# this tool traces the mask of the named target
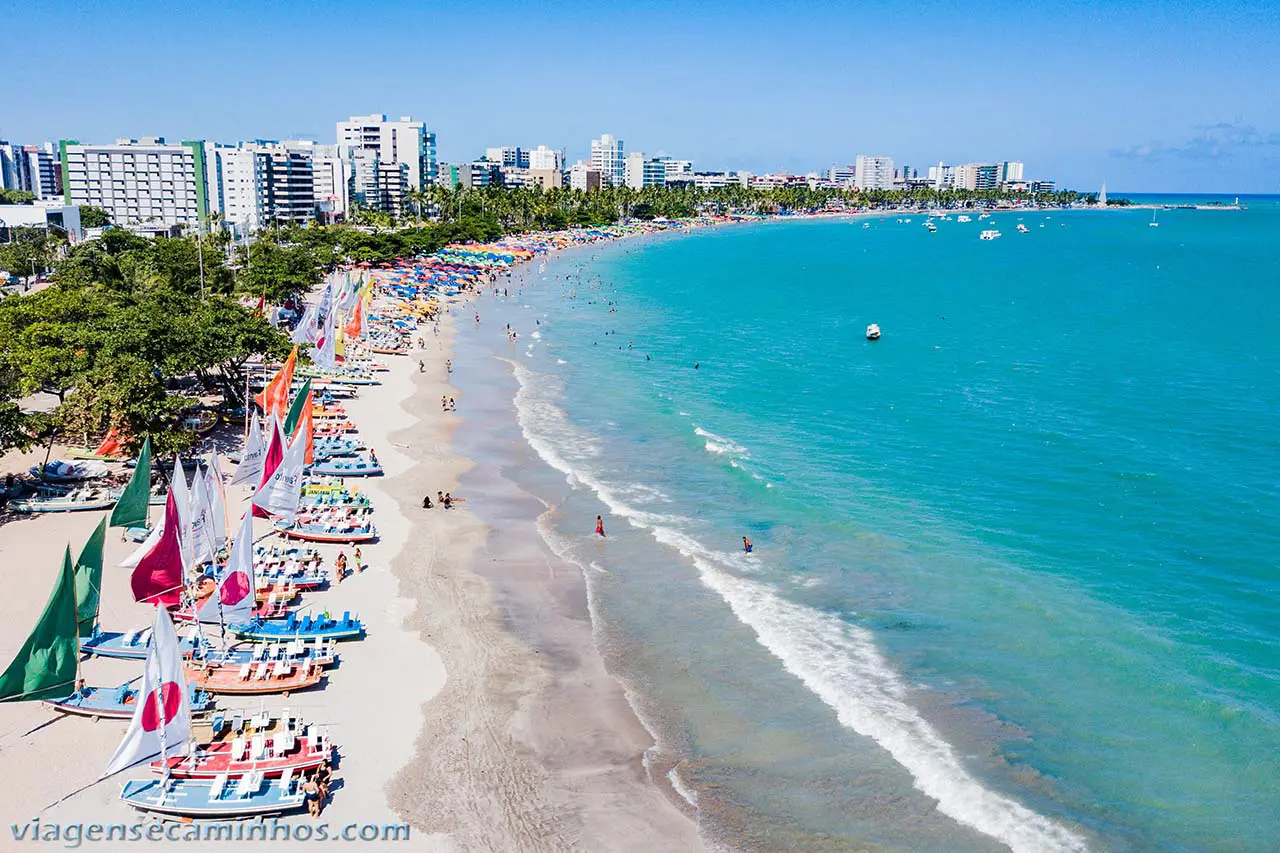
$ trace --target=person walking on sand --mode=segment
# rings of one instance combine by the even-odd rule
[[[745,553],[752,553],[753,549],[753,545],[751,541],[748,537],[744,536],[742,538],[743,544],[743,548]]]
[[[356,546],[354,550],[355,570],[358,574],[364,571],[364,566],[362,558],[362,553],[360,547]],[[748,552],[750,549],[748,546]]]
[[[595,533],[602,538],[606,538],[602,517],[601,515],[597,515]]]

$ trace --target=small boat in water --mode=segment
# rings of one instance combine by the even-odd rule
[[[260,816],[289,813],[303,808],[305,799],[299,779],[289,770],[277,780],[269,779],[260,771],[254,771],[233,780],[226,774],[207,779],[170,777],[161,779],[131,780],[125,783],[120,799],[133,808],[150,813],[187,818],[210,818],[223,819],[233,817]]]
[[[984,230],[980,233],[980,239],[986,241],[993,240],[998,238],[1002,235],[998,230],[992,229]]]
[[[1153,208],[1152,215],[1152,220],[1148,223],[1149,227],[1159,227],[1159,224],[1157,220],[1157,211]]]
[[[1016,227],[1016,230],[1020,233],[1029,233],[1029,229],[1023,224],[1019,223]]]
[[[877,341],[881,336],[881,330],[878,324],[872,323],[866,329],[866,339],[869,341]]]

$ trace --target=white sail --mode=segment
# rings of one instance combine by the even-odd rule
[[[191,732],[189,703],[183,664],[174,627],[166,608],[157,606],[151,642],[145,665],[142,685],[128,730],[104,772],[105,777],[140,763],[187,752]]]
[[[190,498],[190,511],[193,546],[193,566],[208,562],[213,562],[218,550],[215,536],[213,510],[208,492],[207,478],[197,470],[193,480]]]
[[[335,323],[337,312],[337,308],[331,308],[325,316],[321,330],[315,344],[316,348],[312,357],[316,365],[324,369],[333,369],[336,365],[336,328]]]
[[[192,511],[190,493],[185,473],[179,455],[175,454],[172,488],[179,520],[179,539],[184,569],[189,570],[195,563],[195,544],[192,529]]]
[[[300,430],[292,443],[288,445],[279,466],[254,494],[252,503],[270,514],[291,522],[295,517],[300,500],[307,442],[307,437],[304,430]]]
[[[247,623],[252,620],[255,602],[255,590],[252,513],[247,511],[242,518],[241,527],[233,544],[233,549],[229,559],[220,576],[217,589],[202,606],[198,614],[199,622],[231,625]]]
[[[228,530],[225,493],[223,485],[223,478],[220,468],[218,454],[216,448],[211,452],[209,465],[205,473],[206,483],[206,488],[212,512],[215,550],[221,550],[226,544],[228,537]]]
[[[163,534],[163,513],[160,519],[154,524],[149,535],[136,551],[119,564],[123,567],[131,569],[136,567],[145,555],[149,553],[156,545]]]
[[[267,450],[266,444],[263,438],[261,426],[256,411],[252,419],[250,430],[237,470],[230,485],[237,485],[245,483],[256,484],[260,477]]]

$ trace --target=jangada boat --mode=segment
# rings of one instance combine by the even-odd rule
[[[235,780],[226,775],[219,775],[212,779],[194,779],[171,777],[166,779],[130,780],[123,787],[121,799],[132,808],[151,813],[191,818],[220,818],[284,814],[302,809],[305,801],[300,779],[288,771],[277,780],[267,778],[261,771],[254,771]]]
[[[79,649],[83,653],[101,657],[142,660],[146,658],[151,636],[151,628],[130,632],[104,632],[95,624],[91,636],[79,638]],[[179,638],[179,651],[184,655],[189,655],[200,645],[200,641],[193,637]]]
[[[869,341],[873,341],[878,340],[881,336],[881,331],[879,326],[875,323],[868,325],[866,332],[866,339]]]
[[[309,725],[301,736],[290,730],[281,731],[269,736],[264,734],[238,735],[234,738],[200,745],[190,755],[170,757],[167,762],[168,775],[178,778],[209,779],[222,775],[235,779],[257,771],[268,777],[277,777],[290,772],[298,776],[316,768],[333,755],[333,744],[321,726]],[[158,760],[150,765],[154,773],[165,773],[165,763]]]
[[[327,639],[336,640],[359,639],[364,636],[365,629],[362,623],[346,611],[340,620],[324,615],[298,618],[296,614],[291,614],[284,619],[268,620],[258,619],[250,623],[230,626],[229,630],[240,638],[268,642],[299,639],[304,640]]]
[[[118,492],[114,492],[95,488],[82,488],[73,490],[65,495],[52,495],[13,499],[8,502],[7,507],[14,512],[30,514],[39,513],[87,511],[107,509],[114,505],[119,496]]]
[[[323,461],[318,461],[311,467],[310,472],[317,476],[354,477],[381,476],[383,472],[382,468],[375,458],[356,457],[331,458]]]
[[[64,699],[45,700],[48,705],[63,713],[91,717],[96,720],[100,718],[117,719],[128,719],[133,716],[139,691],[131,686],[132,680],[113,688],[84,686]],[[198,713],[211,709],[214,703],[213,695],[189,685],[188,699],[191,712]]]
[[[245,664],[274,663],[280,660],[295,666],[311,664],[324,667],[335,664],[338,659],[333,641],[316,639],[309,643],[299,640],[291,640],[287,642],[264,643],[260,642],[238,644],[226,649],[218,649],[207,646],[197,647],[190,656],[191,660],[198,662],[211,662],[217,665],[238,667]]]
[[[188,683],[214,694],[282,694],[287,697],[291,692],[308,688],[320,683],[323,677],[323,668],[313,663],[294,664],[286,660],[266,661],[256,663],[248,662],[238,665],[219,665],[207,660],[187,662],[186,673]]]
[[[377,538],[377,531],[375,526],[371,524],[290,523],[279,521],[274,525],[277,532],[284,536],[309,541],[333,543],[346,543],[350,544],[373,541]]]

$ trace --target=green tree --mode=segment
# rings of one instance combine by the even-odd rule
[[[104,208],[88,205],[79,205],[80,224],[84,228],[98,228],[108,226],[112,224],[110,215]]]

